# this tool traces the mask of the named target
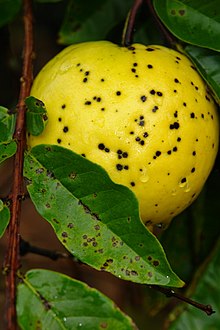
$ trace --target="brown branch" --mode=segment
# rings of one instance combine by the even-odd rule
[[[143,2],[143,0],[134,0],[134,3],[128,15],[128,17],[126,21],[122,41],[122,46],[127,47],[131,45],[132,44],[133,36],[135,21],[139,8],[142,6]]]
[[[173,297],[177,299],[193,306],[198,309],[199,309],[204,312],[209,316],[215,313],[211,305],[205,305],[197,302],[189,298],[177,293],[173,290],[169,288],[162,287],[155,285],[153,285],[149,287],[164,294],[168,297]]]
[[[24,153],[26,145],[25,118],[25,98],[29,95],[32,82],[32,75],[33,39],[33,30],[32,1],[30,0],[23,0],[24,37],[23,56],[23,65],[19,98],[17,106],[17,118],[14,138],[17,143],[17,151],[14,158],[14,168],[12,190],[10,200],[11,198],[11,218],[8,230],[8,242],[7,253],[4,265],[4,269],[6,276],[6,311],[5,315],[6,319],[6,330],[14,330],[17,328],[16,305],[16,274],[19,267],[19,227],[21,207],[22,198],[20,197],[24,195],[23,177],[22,173],[23,169]]]

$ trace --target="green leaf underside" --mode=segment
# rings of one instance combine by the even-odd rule
[[[8,225],[10,218],[10,212],[8,208],[2,201],[1,199],[0,202],[0,238],[2,237]]]
[[[33,135],[36,136],[40,135],[43,131],[48,121],[47,112],[44,103],[36,98],[32,96],[30,96],[25,99],[25,103],[27,107],[26,116],[26,121],[27,131]]]
[[[190,45],[188,45],[185,49],[185,50],[190,57],[191,59],[194,63],[198,70],[212,90],[214,94],[216,100],[219,105],[220,101],[220,54],[216,52]]]
[[[17,149],[17,145],[15,141],[11,140],[13,141],[2,143],[0,143],[0,164],[4,161],[9,158],[15,154]]]
[[[220,51],[220,11],[219,0],[206,1],[196,0],[167,0],[163,1],[159,0],[154,0],[153,2],[157,13],[161,20],[172,33],[181,40],[195,45]]]
[[[159,242],[145,227],[140,220],[137,201],[133,193],[126,187],[113,183],[107,174],[101,167],[66,149],[58,146],[40,145],[33,148],[25,157],[25,176],[28,180],[28,191],[38,211],[53,227],[58,238],[71,253],[82,261],[99,270],[105,270],[120,278],[139,283],[154,284],[179,287],[184,284],[173,272],[168,263],[162,247]]]
[[[0,27],[4,26],[6,24],[12,20],[17,13],[21,7],[22,3],[22,0],[1,0],[0,3]]]
[[[127,14],[132,4],[132,0],[123,1],[113,0],[107,0],[103,1],[97,0],[93,0],[92,5],[90,0],[70,0],[65,17],[61,28],[59,32],[59,42],[62,44],[71,44],[77,42],[89,41],[93,41],[105,39],[110,30],[114,28],[118,24],[122,21],[124,21]]]
[[[17,307],[18,319],[21,329],[35,330],[36,329],[49,330],[68,329],[72,330],[77,329],[91,330],[95,329],[124,330],[131,330],[137,329],[130,318],[121,312],[110,299],[105,296],[98,291],[89,287],[85,284],[58,273],[46,270],[36,269],[28,272],[25,276],[23,283],[18,285],[18,292]]]
[[[203,312],[189,305],[185,306],[181,306],[175,310],[170,316],[170,320],[174,320],[168,330],[202,329],[203,330],[216,330],[220,329],[220,288],[219,284],[220,272],[220,240],[219,240],[213,253],[209,258],[209,262],[203,265],[198,270],[195,276],[195,281],[189,289],[190,294],[188,295],[193,299],[201,303],[211,305],[215,312],[212,316],[208,316]]]

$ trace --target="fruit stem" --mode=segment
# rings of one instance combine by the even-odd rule
[[[159,28],[162,34],[170,47],[175,49],[179,48],[177,46],[177,42],[176,38],[172,35],[161,21],[158,16],[156,12],[152,3],[152,0],[145,0],[146,2],[147,7],[148,7],[151,14]]]
[[[133,36],[134,30],[135,20],[139,9],[142,5],[143,4],[143,0],[134,0],[133,6],[132,7],[127,16],[127,17],[124,28],[122,38],[122,46],[124,47],[128,47],[132,44],[133,40]]]

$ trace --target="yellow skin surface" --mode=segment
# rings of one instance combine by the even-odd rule
[[[214,101],[208,92],[205,84],[187,57],[173,50],[160,46],[145,46],[137,43],[126,49],[106,41],[99,41],[73,45],[66,48],[49,62],[39,73],[34,82],[31,94],[45,103],[48,113],[49,123],[41,136],[27,138],[30,147],[43,143],[56,144],[70,149],[101,165],[109,174],[112,180],[131,188],[139,200],[141,218],[145,224],[160,223],[167,224],[170,220],[193,202],[201,190],[213,166],[218,148],[219,129],[217,111]]]

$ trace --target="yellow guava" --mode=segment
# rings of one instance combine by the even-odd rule
[[[81,43],[69,46],[48,62],[35,79],[31,94],[44,102],[48,112],[48,125],[41,136],[28,136],[29,147],[44,143],[55,144],[68,148],[94,162],[99,164],[106,170],[113,181],[126,186],[132,190],[138,199],[142,221],[146,224],[166,224],[193,202],[200,192],[213,166],[218,149],[219,127],[216,106],[204,82],[189,59],[179,52],[160,46],[145,46],[141,44],[134,44],[127,48],[105,41]]]

